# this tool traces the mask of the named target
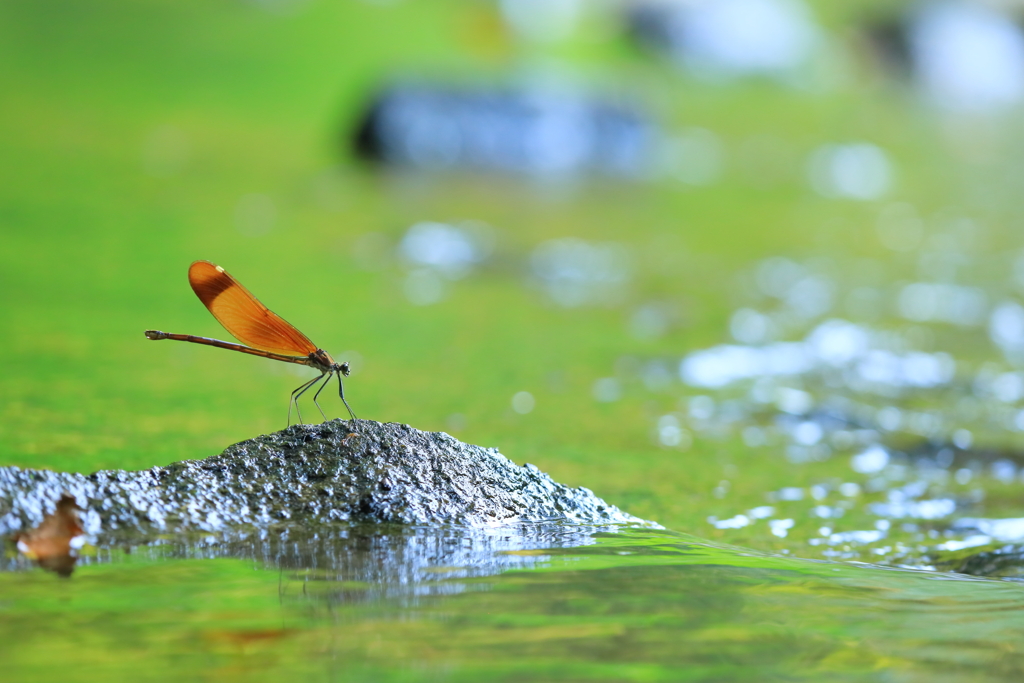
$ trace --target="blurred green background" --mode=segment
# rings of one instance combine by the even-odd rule
[[[828,44],[790,84],[766,76],[702,81],[636,43],[620,25],[624,5],[584,5],[570,31],[552,40],[517,34],[501,4],[481,1],[391,2],[58,2],[13,0],[0,4],[0,286],[0,464],[85,472],[101,468],[142,468],[215,454],[231,443],[284,427],[288,393],[312,371],[201,346],[145,340],[146,329],[228,338],[187,286],[186,270],[195,258],[220,263],[263,301],[339,359],[354,363],[346,394],[360,418],[402,422],[499,449],[516,462],[532,462],[565,484],[586,486],[631,512],[675,528],[722,535],[703,519],[764,502],[764,491],[846,475],[847,459],[798,466],[782,457],[782,448],[753,450],[735,434],[713,438],[695,433],[669,447],[652,435],[660,415],[679,411],[688,390],[647,385],[630,368],[655,358],[672,370],[689,351],[728,341],[730,317],[746,296],[744,274],[768,256],[823,260],[838,272],[857,274],[868,261],[912,274],[914,262],[884,246],[875,227],[880,208],[892,201],[912,202],[924,216],[953,205],[985,222],[984,250],[1005,267],[1020,216],[1011,173],[1014,127],[983,116],[948,117],[927,107],[904,76],[888,67],[863,28],[898,15],[891,2],[816,2],[810,9]],[[375,92],[397,78],[431,83],[503,83],[540,73],[635,103],[666,131],[712,130],[721,147],[721,172],[699,186],[663,176],[629,181],[587,177],[560,182],[457,170],[434,174],[356,160],[348,141]],[[445,297],[430,305],[415,305],[404,293],[408,272],[395,251],[409,227],[423,221],[490,225],[494,251],[466,277],[445,283]],[[611,300],[588,306],[560,307],[530,278],[530,254],[548,239],[571,238],[618,245],[630,265],[628,282]],[[807,160],[824,144],[864,140],[884,149],[896,178],[883,197],[861,201],[823,196],[807,178]],[[935,333],[970,361],[990,357],[955,328]],[[665,312],[654,335],[636,333],[637,312],[650,304]],[[246,229],[243,212],[255,195],[272,209],[259,230]],[[617,377],[618,400],[595,400],[595,381]],[[525,415],[512,408],[512,397],[525,390],[536,403]],[[738,540],[778,549],[787,541],[766,535]],[[321,396],[330,418],[346,415],[339,401]],[[713,495],[728,478],[731,500]]]

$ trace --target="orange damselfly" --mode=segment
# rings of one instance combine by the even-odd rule
[[[340,397],[352,418],[357,419],[345,398],[342,376],[351,374],[348,362],[336,363],[328,353],[314,344],[295,327],[270,310],[221,267],[205,260],[198,260],[190,266],[188,276],[191,287],[210,312],[240,344],[204,337],[151,330],[145,331],[145,336],[152,340],[168,339],[201,344],[232,350],[280,361],[310,366],[320,371],[321,375],[303,384],[291,393],[288,412],[288,425],[293,402],[300,424],[302,420],[297,399],[323,379],[312,400],[326,420],[326,415],[316,400],[333,375],[337,375]]]

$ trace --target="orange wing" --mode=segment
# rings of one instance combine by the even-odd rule
[[[292,325],[266,307],[236,280],[220,267],[207,261],[196,261],[191,266],[188,274],[190,283],[195,293],[213,315],[231,335],[247,346],[278,354],[296,356],[307,356],[318,348],[304,335]]]

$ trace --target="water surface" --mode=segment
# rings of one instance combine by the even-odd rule
[[[1024,652],[1019,648],[1024,594],[1019,583],[955,575],[783,558],[710,543],[672,531],[547,526],[527,529],[325,528],[314,533],[284,530],[164,539],[150,545],[88,549],[72,577],[64,580],[9,558],[0,579],[0,652],[11,680],[278,680],[286,676],[328,681],[592,680],[597,681],[807,680],[966,681],[1007,680],[1024,673]]]

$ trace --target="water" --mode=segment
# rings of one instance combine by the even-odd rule
[[[1020,677],[1020,583],[1024,534],[1024,245],[1019,236],[1020,135],[1010,108],[1021,101],[1020,31],[993,10],[866,14],[864,3],[823,3],[787,24],[783,2],[696,2],[678,27],[703,38],[680,52],[649,31],[669,24],[571,2],[531,15],[503,3],[379,3],[267,2],[197,6],[100,1],[81,14],[45,2],[5,4],[2,78],[15,97],[0,111],[2,258],[6,297],[0,351],[0,464],[76,472],[135,469],[218,453],[227,444],[280,428],[295,377],[282,365],[202,348],[167,349],[144,341],[141,331],[157,324],[216,337],[221,331],[185,286],[185,267],[196,258],[215,258],[354,370],[350,398],[360,415],[449,431],[466,441],[494,447],[681,533],[629,530],[321,529],[153,539],[111,547],[86,547],[68,580],[34,567],[7,543],[0,573],[0,680],[636,680],[1014,680]],[[381,75],[510,81],[519,65],[545,70],[554,85],[580,79],[644,105],[665,134],[664,156],[635,183],[507,182],[495,175],[390,173],[336,154]],[[733,40],[735,7],[754,4],[766,15],[751,40]],[[669,49],[661,59],[622,49],[626,32]],[[799,54],[771,52],[781,34],[812,36]],[[858,35],[907,68],[888,72]],[[737,62],[735,46],[759,46]]]
[[[0,573],[0,650],[9,680],[277,680],[285,676],[314,681],[620,680],[625,681],[773,680],[1004,681],[1024,673],[1024,655],[1018,646],[1024,593],[1018,583],[955,575],[783,558],[710,543],[677,532],[630,529],[612,531],[570,527],[492,530],[336,527],[313,532],[296,530],[166,539],[147,545],[88,549],[69,580],[7,560],[9,571]]]
[[[1024,509],[1020,504],[1024,387],[1020,351],[1024,337],[1024,309],[1018,303],[1020,253],[997,253],[984,246],[985,227],[968,216],[947,210],[924,216],[908,203],[879,206],[876,235],[895,256],[883,261],[845,257],[838,253],[801,260],[774,255],[734,275],[737,303],[717,344],[665,358],[632,358],[611,388],[595,386],[595,396],[616,402],[632,384],[668,408],[649,413],[653,441],[668,449],[703,452],[715,442],[749,453],[722,467],[723,476],[710,492],[717,501],[695,532],[738,544],[805,557],[857,560],[898,566],[1017,576],[1018,545],[1024,538]],[[996,563],[969,560],[977,552],[1001,559]],[[773,463],[770,471],[755,461],[761,457]]]

